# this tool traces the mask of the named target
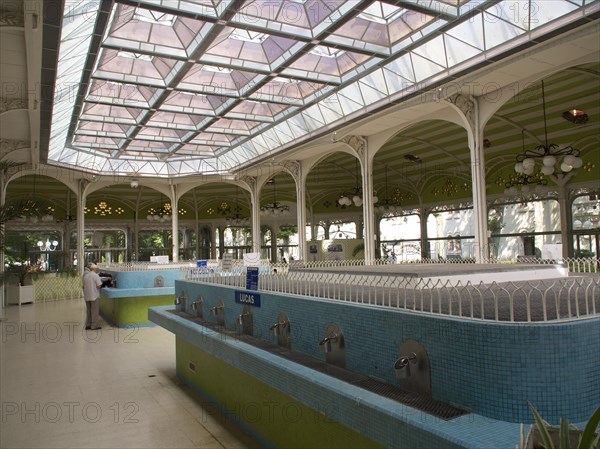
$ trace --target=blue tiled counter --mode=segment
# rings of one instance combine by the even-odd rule
[[[156,269],[137,271],[103,270],[102,271],[110,274],[118,289],[130,289],[153,288],[157,287],[157,284],[162,284],[162,287],[174,287],[175,281],[182,278],[186,272],[180,268],[172,269]]]
[[[490,419],[476,414],[468,414],[446,421],[272,354],[233,338],[199,325],[183,317],[173,314],[174,306],[150,308],[149,319],[176,334],[177,361],[177,373],[180,379],[261,441],[264,447],[315,447],[374,448],[378,447],[395,448],[430,448],[513,449],[519,440],[519,425]]]
[[[173,287],[156,288],[127,289],[113,288],[106,288],[101,290],[100,303],[100,314],[107,322],[118,327],[143,326],[149,326],[154,324],[148,318],[148,310],[150,307],[173,304],[175,296]]]
[[[528,401],[532,402],[546,420],[556,425],[562,416],[573,422],[585,422],[600,401],[600,317],[552,323],[512,323],[458,319],[453,317],[413,313],[407,311],[289,295],[261,292],[261,307],[253,307],[254,336],[272,342],[268,329],[284,311],[292,323],[292,350],[323,359],[317,343],[324,337],[328,323],[335,322],[344,333],[346,349],[346,368],[393,385],[398,384],[393,367],[401,342],[410,339],[418,340],[428,352],[431,366],[432,395],[436,399],[501,421],[533,423]],[[215,306],[218,300],[224,300],[226,328],[236,329],[236,317],[242,313],[242,305],[235,302],[235,288],[176,280],[176,293],[185,292],[188,298],[204,297],[205,312]],[[187,301],[186,310],[191,313],[191,301]],[[206,320],[216,319],[205,313]]]
[[[102,270],[111,275],[116,288],[105,288],[101,290],[100,305],[100,314],[110,324],[120,327],[154,325],[148,318],[148,307],[173,304],[175,296],[175,280],[181,278],[183,271],[179,268],[175,269],[132,271]],[[154,285],[163,285],[160,288]]]

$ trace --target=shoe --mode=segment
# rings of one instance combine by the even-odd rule
[[[91,326],[87,326],[86,325],[85,330],[90,330],[91,328]]]
[[[99,326],[95,328],[91,328],[90,326],[90,330],[98,330],[103,328],[100,326]]]

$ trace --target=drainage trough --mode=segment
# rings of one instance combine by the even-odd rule
[[[428,397],[404,390],[396,386],[388,384],[355,372],[329,364],[310,356],[289,350],[248,335],[227,329],[215,323],[192,316],[185,312],[174,310],[168,312],[210,329],[268,352],[348,383],[355,386],[417,409],[441,419],[448,420],[467,414],[467,411]]]

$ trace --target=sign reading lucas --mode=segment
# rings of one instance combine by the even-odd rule
[[[242,291],[235,291],[235,301],[236,303],[248,305],[256,307],[261,307],[261,301],[260,294],[252,292]]]

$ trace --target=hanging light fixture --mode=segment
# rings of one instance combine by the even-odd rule
[[[511,177],[505,184],[504,195],[518,195],[520,192],[526,194],[531,193],[531,187],[533,186],[535,193],[542,193],[542,188],[548,184],[547,179],[543,176],[542,172],[535,174],[526,174],[517,172],[517,174]],[[525,153],[524,144],[524,130],[522,130],[522,147],[523,153]]]
[[[358,170],[358,159],[355,162],[356,186],[350,191],[342,192],[338,200],[338,204],[343,207],[347,207],[353,205],[359,207],[363,205],[363,200],[362,189],[360,186]],[[375,194],[372,199],[373,204],[376,204],[378,202],[378,198]]]
[[[170,203],[171,202],[165,202],[163,206],[159,209],[158,214],[158,215],[163,222],[168,221],[171,219],[172,213],[172,207]]]
[[[166,201],[158,210],[152,207],[148,209],[147,214],[147,220],[150,221],[165,222],[171,220],[172,211],[172,207],[170,202]]]
[[[261,215],[266,216],[270,215],[273,216],[277,216],[281,215],[285,216],[290,215],[290,207],[281,203],[276,200],[276,194],[275,179],[271,178],[266,184],[272,184],[273,188],[273,201],[263,206],[260,211]]]
[[[48,252],[55,251],[60,243],[56,240],[53,240],[51,243],[48,238],[47,238],[45,242],[41,240],[37,242],[37,245],[41,252]]]
[[[52,222],[54,221],[54,217],[53,215],[54,209],[52,206],[48,206],[46,209],[45,213],[42,215],[41,220],[43,222]]]
[[[397,212],[401,212],[400,203],[394,199],[390,199],[388,196],[388,174],[387,170],[388,168],[386,163],[385,168],[385,198],[380,202],[378,208],[377,206],[377,211],[382,214],[390,216],[395,214]]]
[[[556,144],[548,144],[548,137],[545,95],[544,83],[542,80],[542,96],[544,123],[545,139],[544,144],[538,146],[532,150],[527,150],[516,156],[515,173],[527,175],[533,175],[536,164],[536,159],[541,159],[541,163],[540,172],[545,175],[560,174],[568,173],[575,168],[580,168],[583,164],[583,160],[579,157],[580,151],[569,146],[561,148]]]
[[[584,124],[588,122],[589,118],[588,114],[581,110],[574,108],[563,112],[562,117],[566,120],[572,123],[577,124]]]
[[[28,217],[31,223],[38,223],[41,214],[40,209],[37,204],[32,204],[32,206],[29,210],[29,217]],[[36,193],[36,173],[34,173],[33,176],[33,187],[32,198],[34,202],[37,198]]]
[[[241,208],[239,205],[239,187],[236,186],[236,207],[233,209],[235,213],[226,217],[226,221],[229,226],[246,226],[250,220],[246,217],[240,214]]]

